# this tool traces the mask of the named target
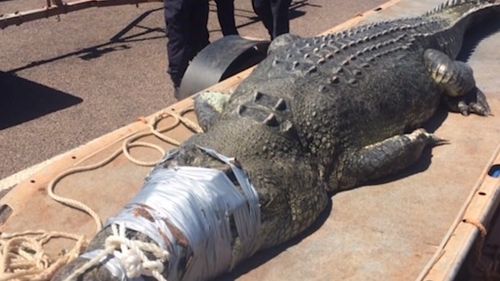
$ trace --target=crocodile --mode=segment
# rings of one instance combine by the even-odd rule
[[[258,194],[261,217],[257,234],[258,250],[273,247],[298,235],[311,225],[327,206],[331,195],[400,171],[418,161],[425,147],[441,144],[443,140],[421,128],[431,118],[442,103],[451,110],[466,115],[471,113],[483,116],[491,114],[485,95],[475,84],[471,67],[456,59],[461,48],[465,31],[479,19],[500,12],[500,2],[479,0],[453,0],[442,4],[435,9],[421,16],[366,24],[333,34],[307,38],[286,34],[276,38],[269,47],[268,55],[228,99],[214,94],[200,94],[195,102],[198,119],[206,132],[193,136],[181,145],[173,158],[161,164],[160,169],[178,166],[208,167],[231,173],[226,165],[200,149],[206,147],[235,158],[248,175]],[[119,280],[100,264],[83,273],[78,280]],[[58,271],[53,280],[63,280],[88,261],[80,257]],[[98,233],[89,246],[89,251],[104,247],[104,240],[112,233],[109,226]],[[234,263],[227,270],[254,253],[243,256],[238,235],[232,237]],[[127,236],[142,241],[152,240],[140,232],[129,231]],[[203,277],[209,280],[222,272],[215,272]],[[162,276],[169,277],[168,272],[164,271]]]

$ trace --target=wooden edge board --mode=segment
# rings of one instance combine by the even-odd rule
[[[378,13],[400,2],[402,0],[390,0],[375,8],[366,12],[357,14],[356,16],[350,19],[345,22],[334,27],[324,32],[320,33],[320,35],[324,35],[340,31],[354,26],[361,22],[363,20],[370,16]]]
[[[465,203],[454,224],[453,224],[433,257],[417,279],[418,281],[423,280],[454,280],[461,266],[465,260],[472,247],[477,237],[486,235],[486,230],[496,209],[497,209],[500,202],[500,177],[494,177],[489,174],[490,169],[495,165],[500,165],[500,145],[493,155],[492,159],[483,171],[478,181],[475,186],[471,191],[469,198]]]

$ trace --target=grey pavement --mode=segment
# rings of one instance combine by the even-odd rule
[[[10,27],[0,31],[0,179],[73,148],[134,121],[139,117],[149,115],[175,102],[171,83],[165,71],[167,64],[162,3],[147,3],[136,7],[132,5],[115,7],[93,8],[69,14]],[[362,12],[376,7],[386,1],[380,0],[344,1],[340,0],[294,0],[290,10],[291,32],[303,36],[311,36],[324,31]],[[250,0],[235,0],[236,18],[241,36],[268,38],[265,30],[252,11]],[[46,1],[34,0],[11,0],[0,2],[0,14],[42,7]],[[213,2],[211,2],[209,25],[211,42],[221,37]]]

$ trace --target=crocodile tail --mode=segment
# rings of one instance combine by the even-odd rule
[[[447,0],[430,11],[423,15],[426,17],[438,18],[448,23],[448,27],[462,27],[462,31],[465,31],[472,22],[479,18],[483,18],[483,16],[500,13],[500,0]]]
[[[474,10],[479,9],[483,6],[493,4],[498,1],[492,0],[448,0],[442,3],[431,10],[424,14],[424,16],[428,16],[443,13],[450,13],[448,12],[456,13],[460,16],[464,15],[464,14]]]
[[[442,28],[437,34],[445,40],[455,42],[454,44],[444,44],[447,46],[442,50],[453,57],[457,55],[460,49],[464,34],[471,26],[479,22],[492,16],[499,18],[500,12],[500,0],[448,0],[423,16],[438,20],[443,24]]]

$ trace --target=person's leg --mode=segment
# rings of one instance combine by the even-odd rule
[[[209,8],[207,0],[185,0],[190,2],[191,9],[190,12],[190,28],[189,26],[190,34],[190,42],[192,47],[191,52],[189,56],[189,61],[200,51],[209,44],[209,35],[207,27],[208,19]]]
[[[183,76],[188,64],[189,60],[190,47],[189,44],[189,31],[188,27],[189,19],[184,0],[164,0],[164,4],[165,8],[164,13],[166,25],[168,42],[167,40],[168,71],[175,88],[179,87]]]
[[[252,2],[253,10],[262,21],[265,27],[268,31],[269,35],[273,38],[273,16],[271,11],[270,0],[252,0]]]
[[[291,3],[291,0],[271,0],[271,9],[273,17],[273,26],[272,37],[273,39],[282,34],[289,33],[289,7]]]
[[[217,7],[217,11],[218,19],[222,32],[224,36],[231,35],[239,35],[236,27],[234,11],[234,0],[215,0]]]

